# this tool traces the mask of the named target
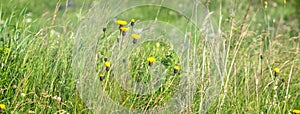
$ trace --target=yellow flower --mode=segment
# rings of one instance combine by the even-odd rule
[[[4,104],[0,104],[0,109],[5,110],[6,110],[6,106]]]
[[[135,22],[135,19],[131,19],[131,24],[130,22],[131,26],[134,26]]]
[[[104,63],[106,67],[106,71],[109,71],[110,69],[110,62],[106,62]]]
[[[178,72],[180,68],[179,66],[174,66],[174,71],[173,71],[175,74],[178,73]]]
[[[125,32],[129,30],[129,28],[123,27],[122,27],[119,29],[123,32]]]
[[[300,110],[293,110],[293,113],[296,114],[300,114]]]
[[[117,20],[117,24],[121,25],[122,26],[127,25],[127,22],[122,20]]]
[[[131,34],[132,38],[137,39],[141,38],[141,36],[137,34],[132,34],[132,36]]]
[[[276,73],[279,73],[279,68],[275,68],[272,70]]]
[[[155,62],[157,60],[153,57],[149,57],[148,59],[147,57],[147,61],[151,63]]]
[[[135,23],[135,19],[131,19],[131,23]]]
[[[174,66],[175,71],[176,70],[179,70],[181,68],[178,66]]]
[[[156,61],[157,60],[153,57],[149,57],[148,59],[147,57],[148,65],[151,66],[154,64],[152,63]]]
[[[106,62],[104,63],[106,67],[110,67],[110,62]]]

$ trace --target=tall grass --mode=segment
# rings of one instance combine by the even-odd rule
[[[297,3],[288,2],[284,5],[283,0],[269,1],[266,9],[263,0],[250,2],[248,1],[207,1],[203,1],[212,13],[222,32],[222,37],[225,41],[226,54],[225,61],[226,66],[222,69],[224,72],[224,81],[219,89],[220,93],[216,94],[216,102],[212,102],[206,111],[209,113],[289,113],[294,109],[300,109],[300,79],[299,26],[297,19],[296,9],[292,6]],[[0,2],[0,56],[0,104],[5,104],[7,108],[4,113],[27,113],[31,112],[40,113],[92,113],[84,100],[82,100],[76,87],[77,81],[73,73],[72,64],[75,34],[79,25],[86,16],[93,1],[89,0],[83,1],[77,1],[65,11],[58,8],[66,2],[58,1],[52,1],[48,2],[35,0],[32,2],[4,0]],[[196,64],[199,65],[199,78],[201,83],[197,85],[197,90],[191,107],[184,113],[196,113],[202,111],[205,104],[205,86],[211,65],[210,59],[203,50],[210,47],[202,47],[196,48],[202,52],[198,55],[203,59]],[[154,107],[161,98],[155,95],[166,95],[161,97],[167,99],[170,95],[162,92],[138,101],[136,99],[141,99],[124,92],[123,93],[113,92],[121,88],[113,88],[113,82],[106,85],[110,90],[106,91],[108,95],[115,97],[115,101],[123,101],[119,103],[131,109],[146,109],[150,107]],[[119,17],[125,19],[132,17],[147,19],[154,17],[172,23],[179,23],[180,17],[174,16],[174,12],[162,9],[159,15],[146,8],[131,9],[132,14],[124,14]],[[102,72],[103,59],[108,52],[104,49],[99,49],[98,68],[99,73],[96,75],[108,75]],[[279,76],[275,76],[273,69],[280,68]],[[144,48],[150,47],[157,44],[148,43]],[[143,16],[144,12],[149,12],[149,17]],[[145,57],[147,55],[140,55],[131,58]],[[25,20],[31,18],[33,22],[26,22]],[[101,39],[99,43],[111,40]],[[142,67],[136,64],[135,68]],[[133,74],[139,74],[133,70]],[[153,54],[152,56],[162,56]],[[123,96],[119,98],[119,93]]]

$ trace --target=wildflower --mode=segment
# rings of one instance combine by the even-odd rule
[[[127,25],[127,22],[122,20],[117,20],[117,24],[119,24],[121,26]]]
[[[5,104],[0,104],[0,113],[2,109],[2,111],[5,110],[6,110],[6,108]]]
[[[119,29],[123,32],[125,32],[129,30],[129,28],[123,27],[122,27]]]
[[[104,65],[105,63],[106,71],[108,71],[110,70],[110,62],[105,62]]]
[[[147,59],[149,66],[152,66],[154,64],[152,63],[156,61],[157,60],[153,57],[151,57],[147,58]]]
[[[126,31],[130,30],[128,29],[130,28],[122,27],[120,29],[122,33],[123,37],[124,36],[126,35]]]
[[[106,63],[108,60],[108,58],[105,57],[104,60]]]
[[[134,26],[135,22],[135,19],[131,19],[131,24],[130,22],[131,26]]]
[[[178,72],[180,68],[179,66],[174,66],[174,74],[178,73]]]
[[[105,33],[106,32],[106,28],[104,28],[101,30]]]
[[[100,77],[100,81],[103,81],[104,80],[104,76],[102,74]]]
[[[275,74],[275,77],[279,75],[279,68],[274,68],[273,70]]]
[[[133,40],[134,45],[141,36],[137,34],[133,34],[131,35],[133,39]]]
[[[266,9],[268,6],[268,2],[266,1],[264,1],[264,8]]]
[[[293,114],[300,114],[300,110],[293,110],[293,112],[292,110]]]

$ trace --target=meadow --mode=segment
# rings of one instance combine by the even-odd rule
[[[140,6],[128,8],[124,11],[117,11],[117,15],[107,20],[100,20],[105,16],[110,14],[109,7],[97,7],[98,0],[29,0],[0,0],[0,113],[138,113],[264,113],[279,114],[296,113],[300,108],[300,16],[300,1],[272,0],[245,0],[239,1],[211,0],[199,0],[203,7],[209,9],[207,14],[197,10],[200,16],[194,20],[206,20],[205,15],[211,15],[212,26],[218,28],[204,29],[210,32],[216,30],[221,32],[217,38],[212,39],[197,27],[190,19],[177,11],[155,5]],[[166,4],[180,5],[181,0]],[[130,0],[115,2],[121,4],[130,3]],[[160,0],[148,0],[151,2]],[[184,36],[187,39],[179,39]],[[135,81],[140,84],[134,85]]]

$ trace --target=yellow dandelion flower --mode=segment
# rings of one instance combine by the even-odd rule
[[[272,70],[276,73],[279,73],[279,68],[275,68]]]
[[[134,26],[135,22],[135,19],[131,19],[131,24],[130,22],[131,26]]]
[[[123,32],[125,32],[129,30],[129,28],[123,27],[122,27],[119,29]]]
[[[132,34],[132,36],[131,34],[132,38],[137,39],[141,38],[141,36],[137,34]]]
[[[6,108],[5,104],[0,104],[0,109],[5,110],[6,110]]]
[[[108,71],[110,70],[110,62],[105,62],[104,65],[105,63],[106,71]]]
[[[292,112],[295,114],[300,114],[300,110],[293,110]]]
[[[110,62],[106,62],[104,63],[106,67],[110,67]]]
[[[153,57],[151,57],[147,58],[147,59],[149,66],[152,66],[154,64],[152,63],[156,61],[157,60]]]
[[[122,26],[127,25],[127,21],[119,20],[117,20],[117,24],[121,25]]]
[[[178,73],[178,72],[180,68],[179,66],[174,66],[174,72],[175,74]]]
[[[176,70],[179,70],[181,68],[178,66],[174,66],[175,71]]]
[[[279,70],[280,72],[279,68],[275,68],[273,69],[275,77],[279,75]]]
[[[134,23],[135,23],[135,19],[131,19],[131,22]]]
[[[147,61],[152,63],[156,61],[157,60],[153,57],[149,57],[148,59],[147,57]]]

